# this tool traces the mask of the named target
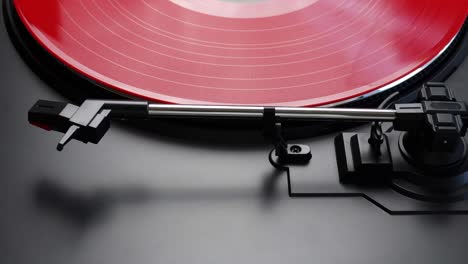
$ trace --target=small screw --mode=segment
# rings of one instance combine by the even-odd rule
[[[290,147],[290,151],[293,153],[299,153],[303,150],[302,149],[301,147],[297,145],[294,145]]]

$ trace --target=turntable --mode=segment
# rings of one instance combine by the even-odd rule
[[[1,221],[3,263],[62,262],[112,263],[167,262],[222,262],[319,263],[364,262],[394,263],[406,260],[416,263],[465,263],[466,219],[468,212],[468,150],[466,131],[468,126],[467,1],[296,0],[292,1],[268,0],[131,0],[4,0],[2,36],[2,104],[5,111],[2,156],[2,207],[7,217]],[[58,138],[48,131],[60,132],[63,138]]]

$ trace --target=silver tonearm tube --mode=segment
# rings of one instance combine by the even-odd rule
[[[324,119],[333,120],[362,121],[393,121],[396,116],[396,110],[367,109],[347,108],[323,108],[319,107],[313,108],[289,107],[269,107],[247,106],[224,106],[180,105],[148,104],[148,114],[152,117],[170,117],[175,118],[179,117],[216,118],[232,118],[261,119],[264,117],[265,109],[270,109],[274,111],[276,117],[283,120],[297,120],[308,121]]]

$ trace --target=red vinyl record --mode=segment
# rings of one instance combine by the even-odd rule
[[[468,14],[468,0],[244,0],[14,0],[14,5],[22,22],[36,41],[58,60],[73,70],[111,90],[129,97],[167,103],[310,106],[336,104],[388,89],[416,74],[439,56],[457,36]]]

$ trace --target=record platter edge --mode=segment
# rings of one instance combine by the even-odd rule
[[[128,98],[141,99],[147,99],[150,101],[159,101],[152,98],[145,98],[145,96],[136,96],[115,89],[111,89],[103,83],[78,72],[68,65],[49,53],[31,33],[30,29],[26,28],[23,23],[24,21],[19,17],[14,4],[15,0],[6,0],[4,9],[9,31],[20,53],[39,75],[54,87],[58,88],[71,98],[80,101],[86,98],[95,97],[103,97],[112,98],[113,95],[100,90],[112,91],[112,93]],[[332,103],[326,104],[329,106],[353,106],[366,107],[377,106],[381,100],[395,91],[399,91],[403,97],[408,94],[407,98],[401,99],[406,101],[414,99],[415,90],[427,81],[444,81],[458,66],[462,62],[468,51],[468,43],[466,29],[468,23],[466,21],[464,25],[452,40],[445,46],[441,52],[422,67],[415,70],[409,73],[398,80],[370,92],[351,98]]]

